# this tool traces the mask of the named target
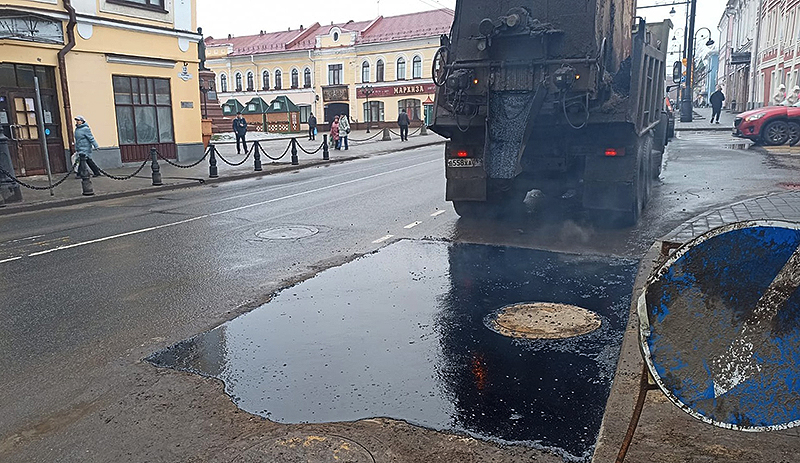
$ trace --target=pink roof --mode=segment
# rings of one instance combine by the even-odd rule
[[[333,26],[343,30],[358,33],[356,44],[371,43],[436,36],[449,33],[453,18],[453,10],[441,9],[390,17],[380,17],[373,20],[321,26],[317,23],[307,29],[265,33],[256,35],[219,39],[205,38],[207,46],[231,45],[234,49],[230,56],[272,53],[284,51],[307,50],[316,48],[316,37],[329,34]]]

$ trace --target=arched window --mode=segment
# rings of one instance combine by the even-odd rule
[[[242,74],[238,71],[235,75],[235,91],[237,92],[241,92],[243,88],[242,85],[243,85],[242,80]]]
[[[309,68],[305,68],[304,73],[304,87],[309,89],[312,85],[311,78],[311,71]]]
[[[384,61],[382,60],[378,60],[376,64],[376,82],[383,82],[385,79],[385,68]]]
[[[275,89],[279,90],[280,89],[282,88],[282,74],[281,70],[276,70],[275,73]]]
[[[299,86],[299,73],[297,69],[292,69],[291,74],[291,88],[295,89],[300,87]]]
[[[419,56],[414,56],[412,64],[412,79],[422,79],[422,58]]]
[[[362,83],[366,83],[370,82],[370,66],[369,62],[365,61],[362,64],[362,74],[361,79]]]
[[[248,71],[247,76],[247,91],[252,91],[255,89],[254,84],[254,74],[252,71]]]
[[[396,80],[405,80],[406,78],[406,63],[405,58],[401,57],[397,59],[396,74]]]
[[[266,91],[270,89],[270,78],[269,71],[265,70],[262,73],[262,89]]]
[[[222,93],[226,93],[227,91],[227,76],[223,73],[220,77],[220,88]]]

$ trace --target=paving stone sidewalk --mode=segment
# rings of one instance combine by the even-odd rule
[[[214,143],[217,149],[224,159],[239,166],[230,166],[221,159],[217,158],[218,178],[210,179],[208,158],[191,168],[178,168],[159,158],[159,164],[163,186],[153,186],[151,164],[149,160],[139,174],[128,180],[120,181],[106,176],[91,178],[95,196],[83,196],[81,182],[73,173],[61,185],[53,190],[54,196],[46,189],[40,191],[21,187],[23,202],[7,203],[5,207],[0,207],[0,215],[72,205],[88,202],[176,189],[265,175],[328,164],[444,143],[444,139],[429,131],[427,135],[421,135],[418,129],[412,131],[407,142],[400,141],[399,137],[390,133],[391,140],[383,141],[383,130],[374,130],[369,134],[363,131],[353,131],[350,135],[350,145],[348,150],[329,150],[330,161],[324,161],[322,149],[311,155],[304,151],[313,152],[323,144],[322,134],[318,135],[316,141],[309,141],[305,135],[296,136],[299,145],[298,152],[299,166],[291,165],[291,151],[285,152],[290,142],[291,137],[259,141],[262,148],[271,158],[280,158],[275,162],[265,155],[261,155],[262,171],[256,173],[252,154],[245,159],[244,155],[236,153],[235,143],[227,142]],[[112,176],[126,177],[134,173],[143,163],[130,163],[121,168],[104,170]],[[47,187],[47,176],[20,177],[20,181],[39,187]],[[52,175],[55,182],[65,177],[64,173]],[[186,165],[192,162],[181,162]]]
[[[677,131],[723,131],[732,132],[734,119],[739,112],[731,112],[727,110],[723,110],[720,116],[720,124],[710,122],[712,108],[694,108],[695,116],[699,115],[701,117],[694,117],[692,122],[680,122],[680,115],[676,110],[676,121],[675,126]]]

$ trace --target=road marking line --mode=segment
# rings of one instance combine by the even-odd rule
[[[147,228],[132,231],[88,241],[61,246],[51,249],[34,253],[28,254],[28,257],[35,257],[52,253],[58,251],[70,249],[135,235],[167,228],[188,223],[207,218],[214,217],[257,207],[272,203],[307,195],[340,187],[346,185],[403,171],[434,163],[439,163],[441,160],[436,160],[428,161],[417,164],[379,173],[364,177],[306,191],[230,209],[211,213],[175,222]]]
[[[394,237],[395,236],[390,234],[371,242],[374,244],[379,244],[384,242]]]
[[[439,211],[434,213],[429,216],[434,217],[436,217],[440,215],[445,213],[447,211],[443,210],[441,210]]]
[[[407,229],[411,229],[421,224],[423,222],[417,221],[405,226],[404,228]]]
[[[18,256],[20,257],[16,257],[3,260],[0,260],[0,264],[2,264],[18,260],[22,259],[22,256]]]

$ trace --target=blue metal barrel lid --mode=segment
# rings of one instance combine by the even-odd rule
[[[640,324],[640,344],[646,364],[656,383],[672,402],[692,416],[719,427],[748,431],[764,431],[790,428],[800,424],[800,275],[800,224],[774,221],[752,221],[728,225],[711,231],[689,242],[676,251],[651,276],[638,301]]]

